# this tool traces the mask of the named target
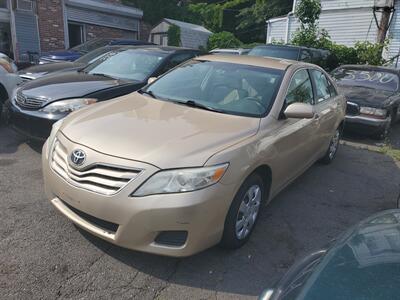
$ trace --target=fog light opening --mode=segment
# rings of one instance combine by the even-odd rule
[[[163,231],[159,233],[155,239],[155,243],[166,246],[178,247],[183,246],[186,242],[188,234],[188,232],[186,231]]]

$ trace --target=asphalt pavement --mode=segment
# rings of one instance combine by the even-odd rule
[[[378,153],[343,145],[333,164],[328,166],[316,164],[264,208],[257,226],[248,244],[236,251],[228,251],[215,247],[192,257],[180,259],[149,255],[113,246],[79,229],[54,209],[44,196],[41,168],[40,145],[28,143],[8,128],[0,127],[0,298],[7,299],[203,299],[255,299],[264,288],[271,287],[284,273],[293,262],[311,251],[322,247],[349,227],[373,213],[395,207],[400,188],[400,164],[389,157]]]

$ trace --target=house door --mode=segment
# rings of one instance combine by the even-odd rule
[[[85,37],[84,24],[74,23],[69,22],[68,24],[69,44],[70,48],[82,44],[84,41],[85,43]]]

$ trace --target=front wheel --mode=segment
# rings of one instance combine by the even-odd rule
[[[329,164],[333,161],[336,156],[340,144],[341,132],[341,127],[337,128],[330,142],[329,147],[326,153],[322,159],[321,160],[322,163],[325,164]]]
[[[236,249],[242,246],[248,241],[257,221],[259,214],[261,205],[265,196],[265,185],[261,177],[257,174],[253,174],[248,177],[239,190],[234,199],[229,210],[225,221],[224,232],[221,241],[221,246],[231,249]]]

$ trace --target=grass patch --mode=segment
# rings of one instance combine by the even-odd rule
[[[387,146],[380,147],[378,151],[383,154],[387,155],[398,161],[400,161],[400,150],[395,149],[391,146],[385,145]]]

